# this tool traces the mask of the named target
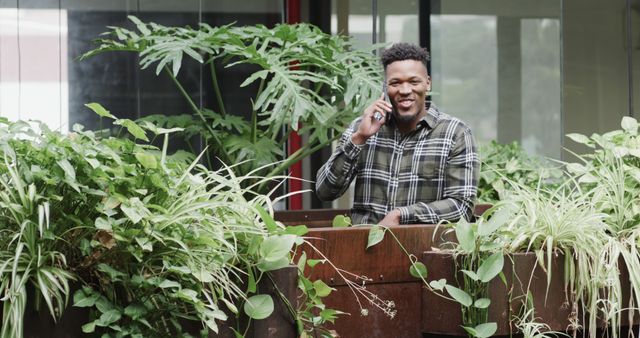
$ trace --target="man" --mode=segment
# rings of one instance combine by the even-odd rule
[[[386,226],[405,224],[433,224],[443,220],[456,221],[462,217],[468,220],[472,217],[479,174],[479,161],[474,140],[469,127],[463,122],[439,111],[437,107],[426,99],[431,87],[431,80],[427,69],[428,51],[417,46],[405,43],[398,43],[383,52],[381,59],[384,69],[390,103],[384,101],[384,95],[366,108],[361,117],[355,120],[345,132],[336,151],[317,173],[316,190],[318,197],[323,200],[332,200],[341,196],[355,178],[355,190],[354,203],[351,216],[353,224],[380,224]],[[384,117],[378,121],[379,115],[390,115],[387,123]]]

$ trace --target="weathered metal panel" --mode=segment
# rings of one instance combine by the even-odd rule
[[[362,337],[375,338],[389,338],[393,337],[414,338],[422,337],[420,321],[421,295],[424,291],[420,283],[398,283],[368,284],[367,289],[377,295],[382,299],[394,300],[397,311],[395,318],[390,318],[381,311],[373,308],[370,304],[365,303],[361,304],[368,309],[368,316],[362,316],[357,302],[347,286],[337,286],[335,291],[325,300],[326,307],[338,309],[350,313],[350,316],[340,316],[330,328],[336,331],[341,338],[358,338]]]
[[[405,282],[416,282],[417,280],[409,274],[410,260],[390,234],[386,234],[384,240],[371,248],[366,249],[370,227],[352,227],[350,228],[312,228],[307,235],[310,243],[339,268],[360,276],[366,276],[376,283]],[[407,225],[392,228],[391,230],[409,253],[420,257],[423,252],[431,249],[432,243],[432,236],[435,229],[435,225]],[[317,264],[310,277],[323,279],[328,285],[345,285],[344,281],[336,270],[329,264]],[[308,258],[323,259],[322,255],[308,246],[303,246],[302,250],[306,253]]]

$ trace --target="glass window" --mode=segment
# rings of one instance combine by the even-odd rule
[[[90,102],[99,102],[118,117],[134,119],[151,114],[181,114],[189,112],[189,107],[169,78],[155,75],[154,70],[139,70],[137,55],[121,52],[106,53],[81,61],[76,58],[96,46],[92,42],[110,26],[134,27],[126,16],[135,15],[143,20],[171,26],[196,26],[201,21],[216,26],[234,22],[238,25],[257,24],[273,25],[282,21],[282,2],[277,0],[267,0],[246,2],[226,0],[191,0],[185,1],[119,0],[109,1],[87,0],[63,0],[56,2],[41,0],[23,2],[0,0],[0,115],[12,119],[40,119],[55,128],[65,131],[77,122],[89,128],[99,128],[99,118],[83,105]],[[203,106],[210,107],[213,99],[208,70],[203,73],[201,64],[186,60],[178,76],[194,101]],[[239,112],[248,111],[251,103],[241,99],[247,96],[241,94],[256,88],[239,88],[240,81],[250,70],[246,67],[239,66],[231,69],[217,69],[229,111]]]
[[[39,120],[46,123],[52,128],[66,130],[68,115],[67,39],[67,11],[49,8],[32,8],[16,9],[15,1],[0,7],[0,115],[12,120],[23,119]]]
[[[433,100],[442,110],[467,122],[480,143],[496,140],[501,143],[518,141],[531,152],[557,158],[561,155],[561,140],[562,128],[561,114],[560,19],[560,1],[538,1],[534,7],[531,3],[494,0],[471,1],[470,0],[431,1],[431,48],[432,58]]]

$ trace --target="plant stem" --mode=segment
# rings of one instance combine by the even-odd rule
[[[289,167],[294,163],[326,146],[331,143],[335,139],[331,139],[326,142],[322,142],[311,148],[306,145],[301,148],[297,151],[291,155],[283,162],[279,166],[274,169],[266,176],[269,177],[273,176]]]
[[[166,65],[164,69],[165,70],[177,87],[187,101],[189,105],[195,114],[200,117],[205,127],[208,131],[214,144],[214,148],[218,151],[218,155],[222,158],[220,159],[225,163],[231,163],[230,157],[222,145],[222,142],[219,140],[211,126],[207,123],[206,119],[200,110],[196,105],[174,75],[172,73]]]
[[[255,144],[257,140],[257,114],[258,114],[257,110],[254,106],[252,109],[251,126],[251,143]],[[259,97],[263,90],[265,79],[263,79],[265,78],[261,79],[257,93],[256,98]],[[274,133],[275,136],[278,133]]]
[[[213,87],[216,97],[221,115],[224,117],[226,116],[226,112],[221,93],[215,69],[214,59],[212,58],[210,62],[210,70],[212,78],[212,83]]]
[[[410,260],[411,261],[411,265],[414,266],[414,262],[412,258],[412,257],[416,257],[415,256],[409,253],[404,246],[403,246],[398,238],[389,228],[380,226],[386,230],[384,231],[390,233],[393,238]],[[420,276],[420,277],[427,289],[428,289],[433,293],[436,295],[448,300],[456,302],[456,300],[452,298],[446,296],[440,292],[436,292],[422,276]]]

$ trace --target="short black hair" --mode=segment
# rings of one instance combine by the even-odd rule
[[[407,43],[401,42],[403,43],[394,43],[391,47],[384,50],[380,58],[384,69],[386,70],[387,66],[392,63],[396,61],[410,60],[414,60],[422,62],[427,69],[428,67],[428,61],[430,57],[428,50],[414,44]]]

